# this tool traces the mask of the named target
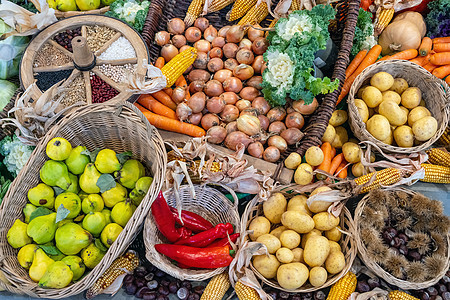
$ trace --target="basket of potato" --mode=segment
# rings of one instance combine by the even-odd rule
[[[439,79],[418,65],[404,60],[392,60],[379,62],[367,68],[357,77],[350,90],[348,101],[350,125],[355,136],[360,140],[364,141],[368,140],[378,145],[382,149],[390,152],[401,153],[412,153],[421,151],[431,146],[443,134],[449,119],[449,98],[450,92],[445,84]]]
[[[335,217],[327,212],[330,202],[318,201],[313,202],[308,207],[306,195],[300,194],[294,196],[290,195],[288,200],[281,192],[274,192],[268,200],[256,205],[253,201],[249,203],[246,212],[248,213],[247,228],[250,232],[249,239],[264,244],[267,248],[269,255],[257,255],[252,258],[251,268],[257,276],[266,284],[274,288],[289,292],[310,292],[324,288],[333,284],[348,272],[356,255],[356,244],[352,234],[354,226],[350,212],[344,207],[340,217]],[[331,189],[327,187],[319,187],[310,194],[313,195]]]

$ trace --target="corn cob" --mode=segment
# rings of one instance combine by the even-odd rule
[[[352,293],[356,290],[357,279],[355,274],[350,271],[332,286],[328,295],[327,300],[347,300]]]
[[[429,150],[428,149],[427,153],[429,157],[428,162],[435,165],[450,167],[450,153],[447,152],[441,149],[433,148]]]
[[[211,4],[208,8],[208,13],[215,12],[221,10],[227,6],[235,2],[235,0],[213,0]]]
[[[450,167],[441,166],[432,164],[421,164],[425,171],[425,177],[420,180],[424,182],[437,183],[442,183],[446,184],[450,183]]]
[[[252,7],[238,23],[238,25],[254,25],[259,23],[264,20],[267,16],[269,12],[268,9],[266,2],[262,2],[258,5],[256,5]]]
[[[398,290],[394,290],[389,292],[388,296],[390,300],[419,300],[418,298],[414,297],[411,295],[404,292]]]
[[[269,24],[268,28],[272,28],[275,27],[275,26],[279,19],[277,18],[276,18]],[[269,31],[266,31],[265,35],[266,39],[269,33]]]
[[[236,0],[232,8],[228,14],[227,15],[227,20],[229,21],[233,21],[238,19],[245,15],[250,9],[253,6],[257,3],[257,0]]]
[[[450,146],[450,127],[447,127],[444,132],[442,136],[440,137],[439,141],[442,145],[446,146]]]
[[[185,23],[187,27],[191,26],[194,22],[200,15],[202,13],[205,2],[205,0],[192,0],[191,4],[190,4],[184,20]]]
[[[166,64],[165,64],[161,70],[164,76],[166,77],[167,83],[166,87],[171,87],[176,81],[193,63],[197,57],[197,49],[190,46],[189,48],[178,54],[171,60]]]
[[[381,33],[386,27],[389,24],[393,17],[394,13],[394,8],[389,9],[381,8],[381,10],[377,21],[375,27],[375,31],[377,34],[381,34]]]
[[[239,299],[240,300],[261,300],[261,299],[255,289],[252,288],[238,281],[235,286],[235,290],[236,294]]]
[[[401,180],[405,174],[405,172],[401,170],[393,168],[387,168],[382,170],[367,174],[359,177],[354,180],[357,185],[362,185],[367,183],[372,177],[375,173],[376,178],[372,183],[362,188],[361,193],[365,193],[372,190],[377,189],[381,187],[381,185],[390,185],[395,183]]]
[[[223,272],[225,273],[219,274],[217,275],[212,278],[206,287],[200,299],[201,300],[220,300],[224,297],[226,292],[229,288],[231,286],[230,284],[229,277],[227,272]]]
[[[290,10],[292,11],[296,11],[301,9],[301,1],[299,0],[292,0]]]
[[[108,288],[121,276],[123,280],[124,275],[130,272],[133,272],[135,268],[137,268],[139,264],[139,260],[137,254],[133,251],[128,251],[126,254],[116,259],[111,265],[86,293],[86,298],[91,299],[98,295],[102,293]],[[121,284],[116,287],[120,290]]]

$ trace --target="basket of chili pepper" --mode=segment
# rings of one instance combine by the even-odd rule
[[[237,207],[238,200],[234,192],[226,186],[219,185],[230,193],[234,199],[233,203],[218,189],[205,185],[194,185],[195,197],[191,196],[191,187],[185,184],[177,192],[177,198],[173,189],[160,193],[152,205],[151,212],[146,218],[143,233],[147,259],[158,268],[172,276],[181,280],[188,280],[199,281],[208,279],[223,272],[233,259],[233,251],[230,242],[235,243],[239,236],[240,228],[240,219]],[[178,200],[182,210],[176,209]]]

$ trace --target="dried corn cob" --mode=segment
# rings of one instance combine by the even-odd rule
[[[450,146],[450,127],[447,127],[444,132],[442,136],[440,137],[439,142],[443,145],[447,147]]]
[[[395,183],[399,181],[406,175],[404,171],[398,169],[392,168],[387,168],[382,170],[367,174],[359,177],[354,180],[357,185],[363,185],[369,182],[375,173],[376,179],[370,184],[362,188],[361,193],[365,193],[372,190],[377,189],[381,187],[381,185],[390,185]]]
[[[266,2],[262,2],[258,5],[256,5],[252,7],[238,23],[238,25],[254,25],[259,23],[264,20],[267,16],[269,12],[268,9]]]
[[[292,0],[290,10],[292,11],[296,11],[301,9],[301,0]]]
[[[176,55],[175,57],[166,64],[165,64],[161,70],[167,81],[167,87],[171,87],[176,81],[193,63],[197,57],[197,49],[193,47],[189,47],[189,48]]]
[[[239,281],[238,281],[235,286],[236,295],[238,296],[239,300],[261,300],[261,299],[255,289],[252,288],[246,285],[245,285]]]
[[[388,295],[390,300],[419,300],[418,298],[414,297],[411,295],[404,292],[397,290],[393,290],[395,291],[390,291]]]
[[[392,19],[394,14],[394,8],[389,9],[381,8],[381,10],[379,14],[378,19],[375,25],[375,33],[379,35],[385,29]]]
[[[208,13],[215,12],[221,10],[230,4],[234,3],[236,1],[234,0],[213,0],[208,8]]]
[[[357,279],[355,274],[350,271],[332,286],[327,298],[327,300],[347,300],[352,293],[356,290]]]
[[[225,273],[219,274],[217,275],[212,278],[206,287],[200,299],[201,300],[220,300],[224,297],[226,292],[229,288],[231,285],[230,286],[229,276],[227,272],[223,272]]]
[[[437,183],[442,183],[446,184],[450,183],[450,167],[441,166],[437,165],[429,164],[421,164],[425,171],[425,177],[420,180],[424,182]]]
[[[202,13],[205,2],[205,0],[192,0],[191,4],[190,4],[187,12],[184,21],[187,27],[191,26],[200,15]]]
[[[433,148],[429,150],[428,149],[427,153],[429,157],[428,162],[435,165],[450,167],[450,153],[447,152],[441,149],[435,148]]]
[[[269,24],[268,28],[272,28],[275,27],[275,26],[279,19],[276,18]],[[268,36],[269,32],[270,31],[266,31],[265,36],[266,37]]]
[[[228,13],[226,17],[228,21],[233,21],[238,19],[245,15],[250,9],[252,7],[257,3],[257,0],[236,0],[232,8]]]

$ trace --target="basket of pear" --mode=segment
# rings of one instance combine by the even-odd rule
[[[0,208],[1,227],[0,232],[0,269],[10,284],[4,285],[7,290],[42,298],[58,299],[77,294],[90,287],[109,266],[129,245],[139,230],[158,191],[165,166],[162,141],[151,126],[130,104],[117,105],[96,105],[91,109],[78,109],[52,128],[44,140],[37,146],[30,159],[10,188]],[[147,155],[147,149],[154,149],[152,155]]]
[[[110,10],[110,4],[116,0],[95,0],[91,1],[83,0],[46,0],[49,7],[55,9],[55,16],[58,18],[66,18],[79,15],[86,14],[104,14]],[[40,10],[40,6],[37,0],[32,0],[38,10]]]
[[[287,199],[283,193],[275,192],[265,201],[261,204],[254,205],[253,201],[249,203],[246,212],[249,216],[246,229],[251,232],[249,236],[250,240],[264,244],[268,251],[268,255],[257,255],[252,258],[251,268],[263,283],[280,290],[298,293],[315,291],[329,286],[336,282],[348,272],[356,255],[356,244],[354,238],[349,232],[353,231],[353,222],[350,212],[344,207],[339,217],[335,217],[327,211],[332,203],[321,201],[308,202],[308,197],[304,194],[299,194]],[[311,196],[331,189],[327,187],[320,187],[311,192]]]

